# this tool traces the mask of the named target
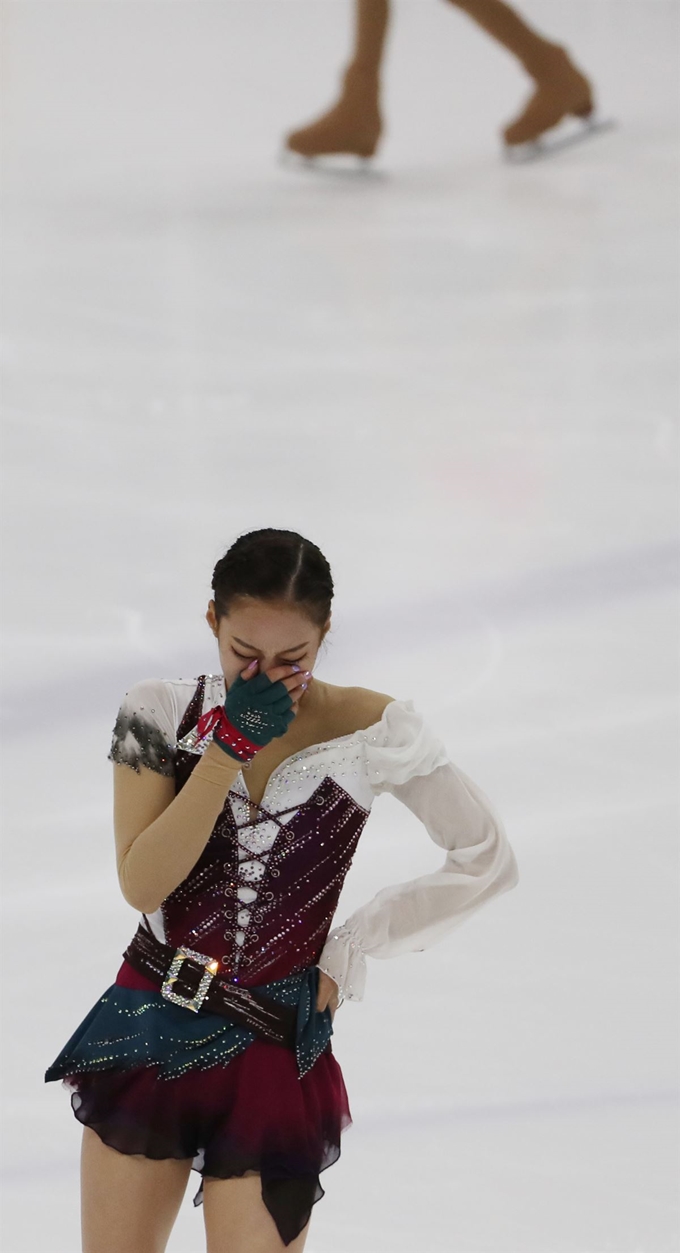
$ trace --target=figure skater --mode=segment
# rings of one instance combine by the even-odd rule
[[[313,673],[330,621],[333,582],[327,560],[312,542],[289,530],[263,529],[241,535],[215,567],[207,620],[217,642],[221,673],[193,679],[153,679],[135,683],[123,700],[113,731],[114,819],[118,877],[123,896],[142,915],[118,973],[46,1072],[45,1081],[62,1080],[83,1130],[81,1164],[83,1253],[163,1253],[193,1168],[203,1176],[193,1205],[203,1205],[208,1253],[300,1253],[306,1240],[313,1205],[325,1194],[318,1176],[339,1157],[341,1133],[352,1122],[347,1093],[331,1044],[333,1016],[342,1001],[363,999],[367,956],[386,958],[431,946],[487,901],[516,885],[518,867],[501,823],[478,786],[450,761],[447,751],[410,700],[319,681]],[[331,930],[338,898],[375,796],[391,791],[417,816],[446,857],[437,871],[383,890]],[[70,998],[78,985],[78,956],[74,953]]]
[[[592,119],[594,112],[593,90],[589,81],[573,62],[565,48],[546,39],[529,26],[517,12],[502,0],[450,0],[517,58],[534,82],[534,90],[519,116],[503,130],[505,150],[516,153],[536,144],[543,135],[567,117],[573,116],[584,121]],[[380,74],[389,14],[389,0],[355,0],[355,38],[353,56],[344,74],[340,98],[330,111],[311,124],[288,135],[286,143],[288,149],[306,158],[345,153],[369,159],[375,153],[382,130],[380,103]]]

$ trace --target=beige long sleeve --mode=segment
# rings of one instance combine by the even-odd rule
[[[146,915],[155,912],[163,901],[186,877],[198,860],[209,839],[229,791],[241,768],[240,762],[230,759],[216,744],[210,744],[177,796],[173,779],[143,767],[137,771],[123,764],[114,765],[114,823],[118,876],[123,895],[128,903]]]

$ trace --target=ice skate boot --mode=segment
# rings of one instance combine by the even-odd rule
[[[286,139],[286,150],[308,160],[339,154],[348,154],[366,160],[375,154],[382,129],[379,101],[379,79],[377,73],[350,66],[344,74],[342,91],[338,102],[325,114],[310,125],[289,134]]]
[[[510,160],[521,161],[545,155],[608,125],[596,120],[593,92],[590,82],[575,66],[564,48],[547,44],[539,59],[530,66],[525,64],[535,81],[536,87],[520,116],[505,128],[503,135],[506,154]],[[567,118],[576,119],[579,124],[567,136],[551,134]]]

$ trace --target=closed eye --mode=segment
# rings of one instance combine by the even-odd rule
[[[249,656],[245,656],[241,654],[232,648],[232,652],[240,659],[248,661],[254,660],[254,658]],[[301,659],[286,659],[282,658],[281,660],[283,664],[296,664]]]

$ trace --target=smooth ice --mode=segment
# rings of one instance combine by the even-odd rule
[[[317,669],[320,677],[413,699],[501,813],[518,860],[521,882],[429,951],[370,965],[366,1001],[339,1010],[334,1041],[355,1117],[313,1216],[308,1253],[670,1253],[676,1246],[677,1060],[676,926],[677,694],[676,208],[675,203],[676,7],[661,0],[525,0],[525,13],[576,52],[618,129],[539,165],[511,169],[500,160],[497,130],[518,108],[528,84],[513,62],[448,5],[412,0],[397,3],[384,93],[390,131],[374,169],[360,174],[291,170],[277,161],[280,136],[331,101],[348,40],[350,0],[219,0],[120,3],[10,0],[4,12],[6,516],[5,933],[5,1253],[77,1253],[79,1128],[60,1085],[43,1085],[43,1071],[114,976],[137,921],[117,886],[111,825],[110,732],[121,695],[136,679],[214,671],[218,661],[203,617],[213,563],[239,532],[265,525],[299,528],[325,550],[337,578],[333,635]],[[410,813],[386,797],[377,801],[340,903],[342,917],[381,886],[434,869],[442,856]],[[193,1175],[168,1251],[202,1253],[203,1225]]]

